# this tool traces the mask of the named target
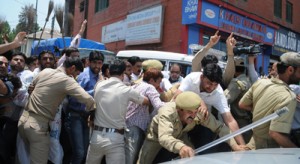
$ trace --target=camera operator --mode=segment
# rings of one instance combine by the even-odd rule
[[[230,106],[230,110],[234,118],[237,122],[239,126],[239,127],[243,127],[251,123],[252,123],[252,113],[248,111],[242,110],[240,109],[238,105],[239,101],[242,97],[248,90],[251,86],[251,84],[250,80],[245,73],[246,69],[246,68],[243,57],[237,56],[238,57],[234,57],[235,65],[234,78],[232,79],[224,93]],[[242,134],[247,143],[250,139],[252,135],[252,131],[248,131]]]
[[[235,55],[239,55],[243,54],[247,55],[248,61],[247,70],[249,78],[252,84],[256,81],[257,81],[259,77],[258,74],[255,69],[255,63],[254,61],[256,57],[256,54],[261,53],[261,48],[262,44],[248,45],[242,45],[245,43],[239,42],[238,43],[237,47],[234,48],[233,51]]]

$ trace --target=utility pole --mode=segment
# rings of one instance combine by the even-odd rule
[[[37,27],[36,29],[37,22],[37,10],[38,4],[38,0],[36,0],[36,4],[35,13],[35,24],[33,26],[34,30],[33,28],[34,34],[33,38],[34,36],[34,41],[36,38]]]
[[[65,5],[64,20],[64,26],[65,34],[66,36],[70,36],[69,25],[68,19],[69,7],[69,0],[65,0]]]
[[[89,1],[87,0],[85,0],[85,4],[84,7],[85,7],[84,11],[85,9],[84,14],[84,19],[88,20],[88,7]],[[86,30],[84,32],[83,36],[81,37],[86,38],[87,38],[87,34],[88,22],[86,25]]]
[[[55,12],[52,18],[51,26],[51,30],[50,33],[52,39],[53,37],[54,27],[55,19],[55,15],[56,17]]]

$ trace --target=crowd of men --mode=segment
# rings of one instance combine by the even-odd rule
[[[208,54],[209,49],[218,43],[220,39],[217,31],[203,49],[196,53],[192,63],[192,72],[185,77],[181,77],[181,65],[176,63],[170,66],[168,77],[162,72],[163,66],[159,60],[147,60],[143,61],[138,57],[134,56],[126,60],[115,60],[110,66],[104,63],[105,56],[97,51],[92,51],[87,59],[81,59],[77,47],[81,36],[85,29],[86,21],[84,21],[79,33],[74,39],[69,47],[64,49],[59,60],[51,51],[43,51],[36,57],[27,58],[25,54],[15,51],[5,57],[5,53],[18,47],[25,41],[26,33],[20,32],[12,42],[0,45],[0,163],[32,163],[36,164],[51,163],[86,163],[90,164],[109,163],[144,164],[168,161],[178,156],[182,158],[195,156],[195,149],[216,139],[228,134],[265,117],[286,106],[290,110],[281,117],[274,119],[247,132],[230,139],[226,142],[200,153],[208,153],[224,151],[245,151],[255,149],[284,147],[282,148],[300,147],[300,89],[299,85],[300,77],[300,54],[293,52],[283,53],[279,62],[275,63],[268,77],[259,77],[254,67],[255,55],[250,55],[245,58],[234,56],[233,50],[236,41],[232,34],[226,39],[227,53],[227,64],[224,72],[220,67],[216,56]]]

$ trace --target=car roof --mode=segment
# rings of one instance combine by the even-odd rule
[[[300,149],[298,148],[270,148],[268,149],[263,149],[247,151],[228,152],[216,153],[201,155],[196,156],[191,158],[187,158],[166,162],[166,164],[180,164],[184,163],[193,164],[203,163],[216,164],[226,164],[237,163],[241,164],[246,163],[265,164],[282,163],[295,164],[299,164],[300,162]]]
[[[170,52],[162,51],[144,50],[122,50],[117,53],[117,57],[126,58],[132,57],[133,56],[137,56],[141,58],[142,59],[153,59],[165,61],[170,60],[168,61],[185,62],[192,64],[191,63],[194,56],[184,54],[180,53]]]

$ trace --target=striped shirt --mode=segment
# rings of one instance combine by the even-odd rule
[[[151,114],[149,111],[149,106],[145,105],[140,105],[133,102],[130,102],[127,108],[128,110],[126,114],[126,123],[127,127],[136,126],[140,128],[144,131],[146,132],[147,127],[151,120]],[[164,102],[161,101],[160,96],[160,95],[153,85],[147,83],[143,81],[143,82],[136,84],[132,87],[141,94],[148,98],[152,105],[153,109],[152,113],[157,113],[157,111],[160,107],[164,105]]]

